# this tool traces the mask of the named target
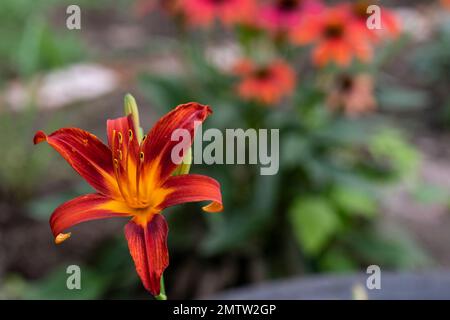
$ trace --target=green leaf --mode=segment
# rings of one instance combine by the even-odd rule
[[[359,257],[366,265],[371,264],[376,264],[383,268],[392,268],[408,270],[420,268],[429,267],[433,262],[431,258],[410,235],[408,231],[397,225],[390,223],[376,225],[375,228],[363,228],[355,230],[347,235],[346,243],[353,254]]]
[[[371,138],[369,147],[370,151],[374,158],[380,161],[387,161],[393,169],[394,173],[399,177],[414,177],[417,172],[418,166],[420,162],[420,154],[412,145],[408,143],[401,133],[397,130],[390,128],[385,128]]]
[[[318,197],[310,197],[306,198],[300,198],[295,201],[289,212],[289,219],[298,243],[308,254],[315,255],[321,251],[331,238],[339,230],[340,224],[337,214],[334,209],[326,199]]]
[[[376,199],[366,191],[352,187],[341,185],[334,187],[331,193],[331,198],[339,209],[343,210],[346,214],[353,215],[358,215],[368,217],[372,217],[376,214],[377,210],[377,206]]]
[[[358,271],[358,265],[354,258],[351,255],[340,248],[334,248],[327,251],[324,255],[319,261],[319,265],[322,270],[329,272],[341,272]]]

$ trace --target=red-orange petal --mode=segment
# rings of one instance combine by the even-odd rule
[[[125,159],[128,151],[130,152],[130,155],[135,161],[137,156],[139,148],[139,143],[133,123],[132,116],[130,115],[126,117],[122,117],[107,121],[107,127],[108,143],[114,155],[116,155],[118,150],[120,150],[122,154],[122,159]],[[118,156],[114,158],[119,158]]]
[[[52,232],[55,237],[55,242],[58,244],[67,239],[70,235],[70,233],[62,233],[67,229],[82,222],[114,217],[124,217],[132,215],[132,213],[128,207],[123,203],[119,201],[113,200],[100,194],[89,194],[78,197],[59,206],[53,213],[50,218],[50,225]]]
[[[85,180],[99,192],[104,195],[116,198],[120,196],[117,189],[117,183],[113,171],[112,157],[110,149],[105,145],[94,135],[86,131],[76,128],[62,128],[47,136],[44,132],[38,131],[35,135],[33,140],[35,144],[46,140]]]
[[[211,203],[203,207],[203,210],[209,212],[219,212],[223,210],[221,191],[219,182],[214,179],[207,176],[194,174],[172,176],[164,183],[163,188],[167,189],[172,191],[165,197],[163,202],[158,206],[161,210],[168,207],[188,202],[211,201]]]
[[[145,172],[149,172],[157,168],[158,176],[154,178],[162,181],[166,180],[179,164],[173,162],[171,157],[172,149],[180,142],[171,140],[172,133],[177,129],[186,129],[190,134],[192,144],[194,137],[194,125],[199,124],[205,120],[208,115],[212,113],[211,109],[207,106],[192,102],[186,104],[180,105],[170,112],[161,118],[149,132],[144,142],[142,147],[144,154],[144,162],[143,171],[141,177],[145,177]]]
[[[154,296],[160,294],[160,282],[162,274],[169,264],[169,258],[167,244],[168,226],[163,216],[159,214],[155,214],[150,221],[143,225],[132,220],[125,226],[125,234],[128,244],[130,252],[135,264],[136,270],[145,288]]]

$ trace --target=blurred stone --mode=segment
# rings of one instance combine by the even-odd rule
[[[280,300],[287,299],[292,300],[327,299],[350,300],[354,298],[352,294],[355,285],[365,288],[368,275],[364,273],[349,275],[331,275],[301,278],[296,278],[270,282],[260,285],[226,291],[208,298],[215,299],[262,300],[273,299]],[[384,299],[388,300],[407,299],[450,299],[450,273],[435,271],[419,273],[397,273],[387,272],[382,270],[381,283],[381,289],[371,290],[366,290],[368,300],[375,300]]]
[[[57,109],[75,103],[91,100],[112,92],[119,86],[119,78],[117,74],[110,69],[100,65],[92,64],[76,64],[68,67],[50,72],[38,78],[33,79],[30,85],[26,85],[21,82],[15,82],[11,83],[6,92],[5,97],[7,103],[15,110],[20,110],[29,105],[30,101],[34,101],[39,109]]]
[[[240,57],[243,55],[240,48],[236,43],[232,42],[228,42],[218,45],[209,46],[206,50],[206,59],[217,68],[222,71],[226,72],[230,72],[232,68]]]

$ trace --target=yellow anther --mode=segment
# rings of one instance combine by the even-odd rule
[[[119,163],[117,159],[113,159],[113,160],[114,165],[117,169],[119,165]]]
[[[123,143],[122,142],[122,134],[123,133],[119,132],[117,133],[118,137],[119,144]]]
[[[121,150],[117,150],[119,158],[119,160],[122,160],[122,151]]]
[[[140,157],[140,161],[143,161],[144,159],[144,152],[140,152],[139,157]]]
[[[133,138],[133,133],[131,129],[128,130],[129,139],[132,140]]]

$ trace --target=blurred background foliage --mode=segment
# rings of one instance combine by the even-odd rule
[[[218,23],[206,29],[188,27],[154,0],[152,10],[144,10],[146,1],[75,1],[82,8],[82,30],[70,31],[65,28],[66,8],[72,1],[3,0],[0,5],[0,81],[2,96],[0,107],[0,144],[2,148],[0,173],[0,298],[124,298],[147,297],[137,277],[119,224],[104,222],[77,226],[70,244],[54,248],[47,222],[52,211],[61,203],[90,190],[48,147],[32,147],[33,133],[38,129],[52,130],[66,126],[79,126],[105,138],[105,120],[121,114],[123,93],[130,91],[137,96],[146,129],[158,118],[178,104],[194,101],[210,105],[214,112],[203,128],[274,128],[280,130],[280,170],[275,176],[261,176],[257,165],[194,165],[190,171],[215,177],[222,185],[225,212],[215,215],[201,214],[198,204],[186,205],[165,212],[170,228],[169,244],[171,263],[165,275],[169,297],[180,298],[208,296],[224,289],[298,275],[360,271],[373,263],[385,270],[422,269],[439,265],[408,228],[386,218],[387,200],[401,186],[413,201],[432,206],[438,204],[448,209],[448,188],[423,181],[420,172],[425,156],[414,138],[421,134],[447,133],[450,122],[449,77],[450,45],[448,16],[432,27],[425,39],[418,40],[405,23],[402,35],[378,45],[374,60],[369,63],[355,62],[347,67],[332,65],[318,67],[311,64],[308,47],[298,47],[271,37],[269,33],[244,26],[226,28]],[[43,107],[38,93],[47,74],[80,63],[94,63],[113,70],[119,79],[111,92],[50,108]],[[235,90],[240,77],[227,66],[227,60],[242,56],[256,61],[281,58],[293,67],[297,80],[291,94],[271,105],[243,98]],[[374,83],[373,93],[378,109],[350,114],[330,106],[329,93],[343,85],[335,83],[362,73],[369,75]],[[82,291],[66,290],[66,269],[71,263],[82,267]],[[9,95],[18,84],[27,92],[19,107]],[[423,12],[423,4],[408,2],[398,9]],[[437,2],[430,2],[426,10],[442,11]]]

